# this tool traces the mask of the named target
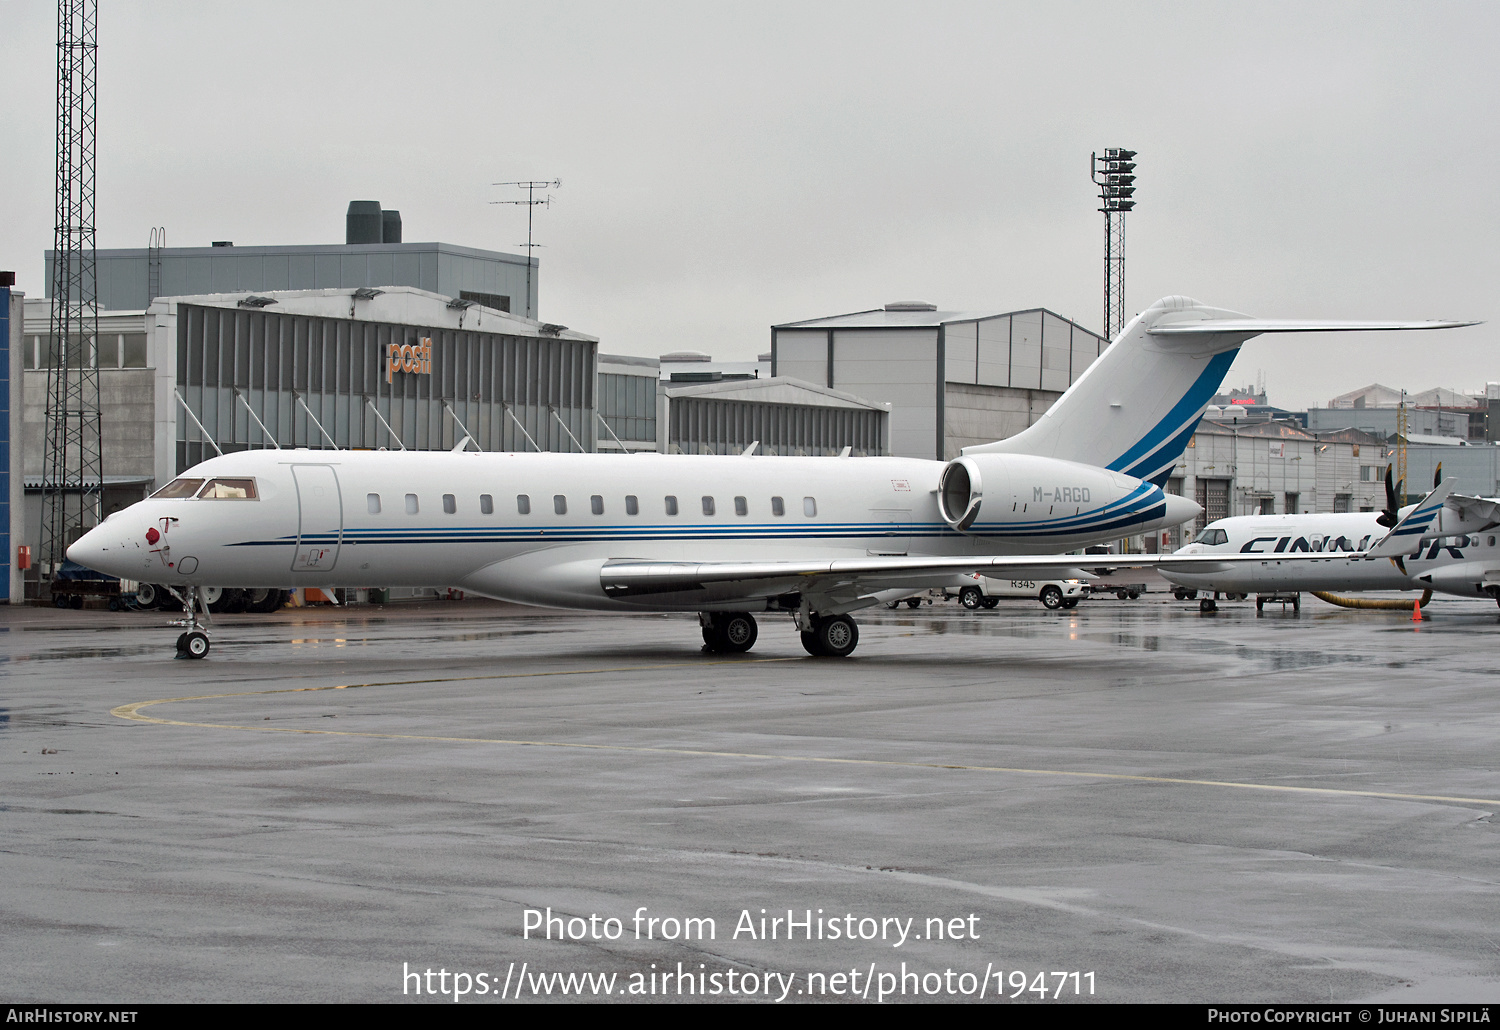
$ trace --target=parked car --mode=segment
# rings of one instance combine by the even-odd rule
[[[1084,580],[1038,581],[993,579],[976,573],[970,582],[967,576],[959,584],[945,590],[945,597],[957,597],[964,607],[973,610],[980,608],[993,608],[1003,598],[1035,598],[1048,609],[1072,608],[1089,595],[1090,587]]]

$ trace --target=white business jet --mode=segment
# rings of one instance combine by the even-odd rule
[[[1422,502],[1396,509],[1397,491],[1387,470],[1387,509],[1381,512],[1233,516],[1210,523],[1189,543],[1156,567],[1169,582],[1188,589],[1239,594],[1314,591],[1430,590],[1467,597],[1491,597],[1500,602],[1500,500],[1457,494],[1454,480],[1441,481]],[[1204,598],[1203,610],[1213,611],[1214,601]]]
[[[1448,328],[1467,322],[1304,322],[1259,320],[1170,296],[1140,314],[1034,426],[1008,440],[969,448],[953,462],[898,458],[436,453],[267,450],[229,454],[198,464],[148,499],[108,518],[68,549],[72,561],[123,578],[163,583],[185,592],[190,622],[178,639],[179,654],[200,658],[210,649],[197,594],[204,584],[230,587],[447,585],[514,602],[581,609],[699,612],[706,647],[723,653],[749,650],[759,634],[754,613],[787,613],[809,654],[841,658],[856,649],[859,631],[848,613],[977,571],[1000,578],[1078,577],[1078,559],[1058,552],[1180,524],[1202,509],[1161,489],[1243,341],[1265,332]]]

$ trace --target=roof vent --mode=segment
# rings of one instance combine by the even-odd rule
[[[928,302],[918,301],[898,301],[885,304],[884,310],[888,312],[909,311],[936,311],[936,305]]]
[[[234,245],[232,241],[212,241],[211,246],[213,248],[232,248]]]

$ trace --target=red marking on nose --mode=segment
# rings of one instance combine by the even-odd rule
[[[149,545],[154,545],[161,539],[161,534],[154,528],[147,528],[146,537]]]

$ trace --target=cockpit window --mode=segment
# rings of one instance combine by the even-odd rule
[[[216,479],[209,482],[198,495],[200,499],[257,499],[254,479]]]
[[[204,483],[204,479],[184,478],[177,478],[151,496],[155,498],[182,498],[194,496]]]
[[[1197,544],[1212,545],[1227,544],[1227,532],[1219,528],[1204,528],[1192,541]]]

